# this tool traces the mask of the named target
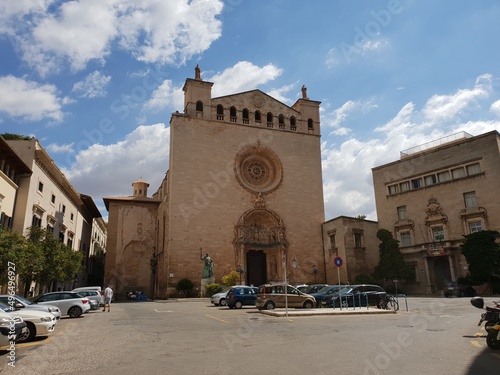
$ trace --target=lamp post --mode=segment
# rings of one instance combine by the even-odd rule
[[[240,278],[240,283],[238,284],[243,285],[241,284],[242,282],[242,274],[244,273],[244,269],[243,269],[242,265],[239,265],[236,270],[239,274]]]
[[[318,272],[317,266],[315,265],[312,266],[312,270],[314,277],[314,281],[316,284],[316,276]]]

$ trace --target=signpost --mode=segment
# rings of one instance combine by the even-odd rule
[[[342,296],[340,293],[340,268],[343,264],[343,261],[341,257],[338,256],[334,258],[334,264],[337,268],[338,277],[339,291],[339,296],[340,300],[339,302],[340,310],[342,310]],[[335,303],[333,300],[333,308],[335,308]]]
[[[287,285],[287,259],[286,254],[283,254],[282,259],[282,263],[284,270],[284,280],[285,304],[285,316],[288,317],[288,310]]]

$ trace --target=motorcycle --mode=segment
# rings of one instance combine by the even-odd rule
[[[500,301],[493,301],[495,307],[489,306],[484,307],[484,299],[481,297],[473,297],[470,302],[474,307],[487,310],[481,316],[478,326],[481,326],[484,321],[485,323],[485,329],[488,333],[487,338],[487,344],[491,349],[496,350],[500,350]]]

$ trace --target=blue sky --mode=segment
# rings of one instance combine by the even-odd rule
[[[351,1],[329,0],[304,1],[294,0],[90,0],[68,1],[36,0],[3,0],[0,4],[0,131],[36,136],[78,191],[91,196],[106,217],[102,197],[131,195],[131,183],[141,177],[151,183],[150,192],[155,192],[168,168],[169,121],[171,113],[182,109],[184,80],[194,77],[194,66],[200,64],[203,79],[214,82],[213,97],[257,88],[290,105],[300,96],[300,88],[305,83],[310,99],[321,101],[322,153],[326,221],[340,215],[352,216],[362,214],[376,221],[371,168],[398,159],[400,151],[461,131],[476,135],[500,128],[500,1],[430,0]]]

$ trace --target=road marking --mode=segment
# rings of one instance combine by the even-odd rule
[[[482,348],[483,346],[483,345],[479,343],[479,342],[475,340],[471,340],[471,344],[474,346],[479,347],[477,348]]]
[[[23,343],[16,343],[16,348],[22,348],[26,347],[37,346],[48,342],[51,341],[52,337],[48,337],[47,339],[39,341]]]
[[[220,319],[216,317],[209,315],[204,315],[206,316],[213,319],[218,320],[218,321],[230,324],[231,323],[222,319]]]
[[[167,312],[171,313],[173,311],[169,310],[164,310],[160,311],[156,309],[153,310],[158,313]]]

